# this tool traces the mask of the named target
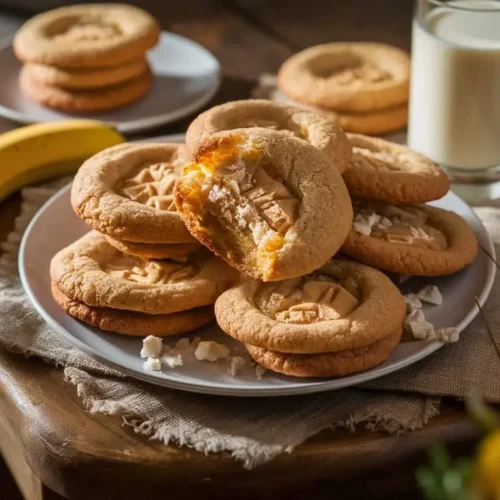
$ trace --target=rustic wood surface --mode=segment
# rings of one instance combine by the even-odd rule
[[[28,359],[0,350],[0,448],[22,488],[25,498],[42,500],[61,498],[57,493],[73,499],[131,499],[162,495],[200,493],[206,498],[334,498],[419,498],[414,481],[414,469],[424,462],[428,446],[438,440],[444,441],[456,452],[468,452],[478,438],[477,429],[467,421],[459,403],[444,402],[442,414],[423,429],[401,437],[363,431],[351,434],[346,431],[323,432],[301,446],[291,455],[282,455],[269,464],[251,472],[246,471],[226,453],[206,456],[192,450],[150,442],[121,426],[119,418],[87,414],[79,402],[74,388],[64,383],[61,371],[34,359]],[[223,86],[213,103],[247,97],[260,73],[276,71],[283,60],[295,51],[310,45],[335,40],[378,40],[409,49],[412,2],[408,0],[350,0],[345,2],[248,0],[161,2],[145,0],[139,4],[157,16],[165,28],[198,41],[214,53],[222,63],[224,74]],[[31,4],[43,9],[62,4],[59,0],[36,1],[0,0],[0,37],[12,31],[30,14],[26,10]],[[8,234],[19,208],[19,194],[0,204],[0,240]],[[0,463],[0,496],[9,500],[21,499],[4,467]],[[154,130],[155,135],[183,131],[188,120]],[[2,14],[1,6],[6,4],[9,11]]]

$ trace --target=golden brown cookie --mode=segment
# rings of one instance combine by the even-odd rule
[[[353,150],[351,161],[347,170],[343,175],[344,180],[351,195],[363,198],[378,200],[394,204],[421,203],[438,199],[445,195],[449,191],[450,183],[448,176],[441,167],[427,157],[413,151],[405,146],[393,143],[382,139],[369,137],[358,134],[348,134]]]
[[[358,199],[353,201],[355,214],[353,228],[341,250],[345,254],[364,263],[385,271],[411,275],[434,276],[450,274],[464,268],[475,259],[477,252],[477,240],[472,230],[466,221],[456,213],[426,205],[393,206],[379,202]]]
[[[198,147],[176,183],[174,203],[192,235],[222,258],[248,276],[265,281],[273,281],[304,275],[323,265],[339,248],[346,236],[351,219],[351,204],[347,191],[339,173],[323,153],[303,140],[264,128],[248,128],[214,134],[203,141]]]
[[[398,289],[387,276],[373,268],[348,260],[332,260],[317,271],[307,276],[275,283],[262,283],[255,281],[248,281],[228,290],[220,296],[215,305],[216,319],[222,330],[229,335],[246,344],[284,353],[311,354],[344,351],[369,346],[396,332],[401,332],[406,309],[403,297]]]
[[[410,57],[405,51],[388,45],[377,43],[347,42],[345,43],[329,43],[308,48],[290,57],[281,67],[278,74],[278,86],[281,91],[293,99],[320,107],[353,112],[368,112],[402,105],[407,102],[409,89]]]
[[[395,131],[405,127],[408,120],[408,107],[406,103],[402,105],[386,108],[368,112],[358,112],[336,111],[332,109],[322,108],[316,106],[305,104],[287,97],[278,90],[272,93],[272,98],[274,101],[290,105],[311,111],[326,117],[335,122],[346,132],[360,133],[364,134],[373,135],[383,134]]]
[[[207,252],[198,253],[185,264],[172,261],[149,261],[122,254],[110,245],[102,234],[92,231],[71,245],[57,253],[52,260],[50,272],[52,280],[61,291],[71,299],[89,306],[134,311],[150,314],[170,314],[212,304],[219,295],[237,279],[237,273],[222,261]]]
[[[190,254],[200,249],[200,245],[196,242],[192,243],[162,244],[146,243],[139,243],[129,242],[122,240],[118,240],[107,235],[105,237],[109,244],[124,254],[135,256],[147,260],[168,259],[180,262],[186,262]]]
[[[196,240],[189,233],[176,210],[173,198],[174,183],[185,160],[185,149],[183,145],[171,143],[149,144],[124,144],[104,150],[87,160],[81,167],[75,177],[72,188],[71,199],[74,210],[89,226],[116,239],[142,243],[186,243],[195,244]]]
[[[213,306],[205,306],[182,312],[152,315],[139,312],[125,311],[102,307],[93,307],[71,299],[62,292],[53,282],[51,288],[53,297],[60,307],[72,317],[102,330],[126,335],[137,336],[152,335],[162,337],[189,332],[207,324],[214,318]]]
[[[343,351],[318,354],[299,354],[281,353],[263,348],[249,345],[245,346],[251,357],[260,365],[266,369],[289,376],[300,377],[340,377],[368,370],[384,362],[399,343],[403,331],[401,327],[390,335],[375,342],[369,346]]]
[[[154,46],[158,41],[160,29],[155,19],[142,9],[124,4],[88,4],[63,7],[42,13],[32,18],[24,24],[16,34],[13,45],[16,56],[24,62],[29,62],[66,67],[85,68],[104,67],[122,64],[143,57],[145,52]]]
[[[226,103],[212,108],[199,115],[190,125],[186,134],[186,145],[189,151],[193,151],[198,143],[212,134],[223,131],[241,128],[258,127],[272,129],[298,137],[305,140],[322,151],[330,158],[337,169],[342,173],[347,167],[351,152],[351,147],[344,132],[330,120],[317,114],[301,110],[297,108],[266,100],[250,99]]]
[[[149,68],[139,76],[121,84],[92,90],[70,90],[44,84],[33,78],[27,67],[22,67],[19,77],[20,88],[29,98],[47,107],[69,112],[95,112],[115,109],[128,105],[144,96],[152,86],[152,75]]]
[[[27,74],[27,78],[45,85],[59,88],[72,90],[93,89],[112,86],[122,83],[140,76],[149,71],[149,67],[145,57],[140,57],[142,58],[119,65],[94,69],[84,69],[66,68],[35,63],[26,63],[23,71]]]
[[[354,132],[372,135],[384,134],[398,130],[406,126],[408,119],[408,108],[405,104],[401,106],[393,107],[379,110],[368,113],[338,113],[338,124],[347,132]]]

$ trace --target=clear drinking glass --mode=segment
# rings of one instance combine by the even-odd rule
[[[426,155],[446,168],[453,180],[469,182],[500,179],[500,0],[417,0],[417,6],[413,22],[412,41],[412,66],[409,110],[408,143],[410,147]]]

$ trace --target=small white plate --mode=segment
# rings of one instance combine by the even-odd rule
[[[52,298],[50,289],[49,264],[54,254],[86,233],[89,229],[74,213],[70,204],[70,189],[68,185],[55,195],[42,207],[29,226],[22,240],[19,259],[21,281],[36,309],[52,328],[78,348],[102,362],[118,369],[133,377],[159,385],[194,392],[220,395],[241,396],[276,396],[312,393],[342,388],[365,382],[401,369],[429,355],[441,347],[441,343],[433,341],[417,341],[401,343],[383,364],[373,369],[347,377],[327,379],[297,379],[268,372],[258,381],[250,365],[233,379],[227,372],[227,364],[220,363],[199,362],[193,359],[185,360],[184,366],[174,369],[164,367],[162,372],[144,372],[143,361],[139,356],[142,340],[104,332],[77,321],[62,311]],[[477,296],[481,306],[485,302],[493,283],[496,267],[481,249],[475,261],[465,269],[453,275],[429,279],[412,278],[404,284],[405,292],[418,289],[426,283],[436,284],[442,292],[444,303],[440,306],[424,306],[425,317],[438,327],[457,326],[461,332],[479,312],[473,297]],[[452,193],[433,204],[458,213],[467,220],[475,232],[481,246],[494,257],[494,247],[487,233],[472,209]],[[205,340],[215,340],[226,344],[234,355],[245,353],[243,346],[223,333],[215,324],[195,332]],[[166,338],[164,344],[175,344],[178,338]]]
[[[105,122],[115,127],[122,133],[138,133],[157,126],[169,123],[195,112],[206,104],[216,93],[220,85],[221,71],[218,61],[208,50],[187,38],[171,33],[163,32],[157,46],[149,52],[148,58],[155,77],[153,87],[143,99],[121,109],[103,113],[69,114],[43,107],[22,94],[18,84],[18,75],[22,65],[14,55],[10,39],[0,47],[0,68],[2,68],[2,84],[0,88],[0,116],[24,124],[62,120],[70,118],[91,118]]]

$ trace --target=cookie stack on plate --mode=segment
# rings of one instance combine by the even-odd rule
[[[100,153],[83,164],[74,181],[71,200],[76,213],[95,230],[54,257],[51,272],[55,300],[71,315],[104,329],[126,333],[166,335],[188,330],[209,320],[204,306],[215,303],[215,316],[222,331],[245,344],[250,355],[261,367],[300,378],[341,376],[367,370],[385,361],[401,340],[407,308],[403,295],[384,271],[432,277],[457,271],[473,261],[478,247],[469,225],[456,214],[423,204],[446,194],[450,184],[445,174],[431,161],[403,146],[356,134],[346,135],[337,124],[316,113],[267,101],[251,100],[223,104],[207,111],[194,120],[186,133],[186,147],[191,156],[184,158],[184,146],[169,144],[120,145]],[[421,311],[410,321],[419,322],[419,331],[428,331]]]
[[[216,318],[223,331],[244,343],[251,357],[265,368],[292,376],[307,377],[340,376],[366,370],[384,361],[400,341],[406,314],[405,300],[399,290],[383,271],[426,276],[448,274],[463,268],[474,259],[477,249],[476,239],[466,222],[456,214],[421,204],[441,197],[448,191],[449,181],[445,173],[433,162],[403,146],[356,134],[345,134],[339,127],[314,113],[263,101],[255,100],[223,104],[203,113],[188,127],[187,148],[194,152],[177,183],[174,194],[178,211],[192,235],[242,273],[247,278],[220,296],[215,305]],[[426,328],[428,324],[420,311],[411,320]],[[345,259],[342,254],[355,258],[358,262]]]
[[[56,255],[52,260],[51,273],[53,295],[58,304],[73,317],[104,330],[129,335],[148,335],[165,336],[191,331],[213,320],[213,304],[218,296],[237,279],[237,272],[204,249],[188,232],[176,211],[172,200],[174,183],[182,156],[183,146],[176,144],[154,144],[132,145],[124,144],[106,150],[96,155],[83,164],[74,180],[72,192],[72,202],[76,213],[94,230]]]
[[[121,252],[144,259],[169,259],[185,263],[190,255],[201,247],[197,240],[189,233],[176,210],[173,198],[174,184],[186,159],[184,146],[180,144],[149,144],[136,145],[123,144],[106,150],[94,156],[83,164],[76,175],[72,192],[72,202],[74,210],[89,226],[105,235],[107,242]]]
[[[369,134],[381,134],[402,128],[407,122],[409,87],[410,61],[409,56],[405,51],[385,44],[345,42],[318,45],[299,52],[288,59],[279,70],[277,81],[279,91],[275,95],[276,99],[300,106],[310,108],[337,121],[345,131]]]
[[[129,104],[145,95],[152,83],[152,74],[146,58],[146,52],[157,43],[160,31],[156,20],[142,9],[123,4],[94,4],[90,5],[78,5],[56,9],[37,15],[22,26],[14,38],[14,50],[17,57],[24,63],[19,79],[21,89],[27,96],[41,104],[68,112],[76,111],[87,112],[109,110]]]
[[[355,259],[384,271],[408,275],[435,276],[450,274],[463,268],[474,259],[477,251],[477,242],[468,224],[457,214],[424,204],[442,197],[448,192],[450,184],[448,177],[440,167],[429,159],[403,146],[380,139],[356,134],[348,134],[352,147],[352,156],[348,169],[344,172],[343,177],[353,201],[354,215],[353,227],[342,248],[342,252]]]

